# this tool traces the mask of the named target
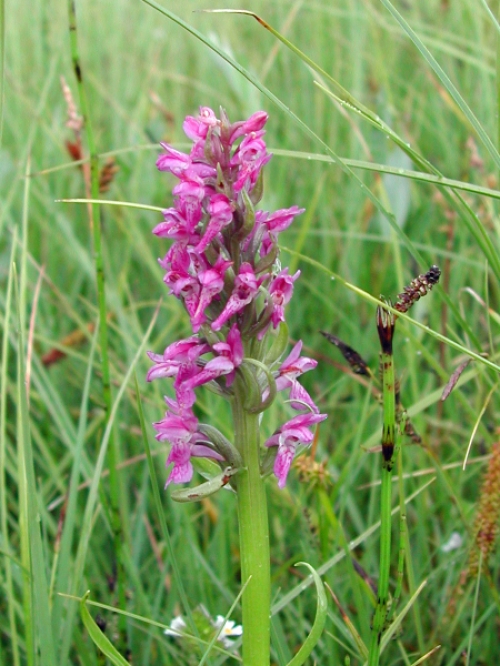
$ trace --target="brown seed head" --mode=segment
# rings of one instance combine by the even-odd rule
[[[420,275],[412,281],[409,285],[404,288],[404,291],[399,294],[395,305],[395,309],[403,313],[407,312],[421,297],[426,295],[439,280],[441,273],[440,267],[432,265],[427,273]]]
[[[393,313],[378,305],[377,310],[377,328],[381,345],[382,351],[388,354],[392,354],[392,343],[394,332],[396,319]]]
[[[500,506],[500,442],[496,442],[492,448],[492,454],[483,480],[474,527],[475,542],[470,553],[469,566],[469,575],[476,575],[478,571],[480,552],[482,556],[482,567],[486,567],[494,547],[499,528]]]

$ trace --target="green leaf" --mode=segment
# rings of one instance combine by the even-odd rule
[[[184,488],[171,492],[171,498],[175,501],[182,503],[201,501],[203,499],[214,494],[227,484],[231,476],[235,475],[240,470],[237,468],[232,468],[228,467],[220,474],[219,474],[208,481],[196,487]]]
[[[415,591],[401,611],[395,618],[382,637],[380,648],[380,654],[381,654],[393,638],[396,632],[400,626],[403,620],[413,605],[427,583],[425,579]]]
[[[308,636],[298,652],[288,664],[288,666],[302,666],[305,662],[320,639],[325,624],[327,612],[327,598],[324,586],[319,575],[313,567],[307,563],[300,562],[295,566],[302,565],[308,568],[313,578],[317,593],[317,603],[315,621]]]
[[[18,440],[18,476],[20,513],[19,517],[21,544],[22,551],[24,620],[27,628],[27,655],[28,665],[37,663],[37,643],[39,648],[40,658],[43,664],[56,663],[56,653],[50,613],[46,611],[49,604],[49,587],[47,577],[47,564],[40,526],[40,514],[38,484],[36,479],[34,459],[30,428],[30,413],[27,392],[27,381],[29,364],[24,355],[25,344],[21,293],[16,291],[18,306],[18,325],[19,329],[18,348],[17,400],[18,410],[17,436]],[[21,287],[23,281],[21,272]]]
[[[86,602],[90,594],[89,590],[80,601],[80,612],[82,620],[92,640],[102,653],[116,666],[131,666],[117,650],[105,635],[101,631],[90,614],[87,607]]]

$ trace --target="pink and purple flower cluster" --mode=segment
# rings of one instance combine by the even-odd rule
[[[228,449],[207,436],[193,411],[196,388],[205,384],[230,398],[233,393],[235,378],[238,372],[251,373],[260,388],[260,405],[265,408],[276,391],[289,390],[291,407],[300,413],[283,425],[264,445],[276,451],[274,471],[283,488],[297,445],[309,445],[314,437],[310,428],[325,418],[296,378],[316,366],[316,361],[300,356],[302,342],[297,343],[285,362],[273,361],[267,372],[258,369],[265,358],[266,338],[285,321],[284,309],[293,294],[293,285],[301,272],[290,275],[287,268],[279,269],[277,236],[304,210],[294,206],[271,213],[254,208],[262,196],[263,168],[271,158],[263,138],[267,114],[260,110],[245,121],[230,123],[222,109],[220,120],[208,107],[201,107],[199,116],[186,118],[183,129],[194,144],[187,155],[166,144],[157,162],[159,170],[172,173],[179,181],[173,189],[174,205],[163,212],[164,220],[152,232],[174,242],[160,263],[165,272],[164,280],[172,294],[182,301],[189,315],[193,336],[169,345],[161,355],[148,353],[154,364],[147,376],[148,381],[163,377],[174,378],[175,399],[166,398],[167,410],[164,418],[154,425],[159,440],[172,443],[167,465],[174,463],[166,484],[190,482],[193,472],[191,458],[195,456],[209,457],[226,466]],[[250,410],[259,412],[259,404]]]

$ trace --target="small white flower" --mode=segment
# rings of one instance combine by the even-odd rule
[[[209,624],[217,631],[218,635],[217,640],[223,644],[225,648],[229,648],[234,644],[230,637],[237,637],[242,635],[243,630],[241,625],[236,625],[234,621],[227,620],[221,615],[217,615],[214,621],[204,606],[200,605],[198,608],[199,612],[206,618]],[[186,630],[187,626],[182,616],[177,616],[172,619],[169,626],[164,632],[165,635],[176,637],[182,637],[186,636]]]
[[[178,616],[179,617],[174,617],[170,623],[169,627],[164,631],[165,635],[173,636],[178,637],[182,636],[186,628],[186,624],[182,617]]]
[[[450,536],[447,542],[441,546],[441,552],[447,553],[460,548],[463,542],[463,538],[458,532],[454,531]]]
[[[234,621],[225,621],[224,617],[218,614],[212,625],[218,630],[220,630],[217,640],[223,643],[224,647],[229,648],[233,643],[233,641],[229,640],[230,637],[241,636],[243,632],[243,629],[241,625],[236,625]]]

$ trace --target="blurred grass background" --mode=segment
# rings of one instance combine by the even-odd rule
[[[288,600],[303,574],[291,566],[302,559],[318,568],[337,556],[324,576],[364,640],[368,641],[372,594],[368,583],[378,576],[378,499],[379,455],[368,451],[379,443],[381,413],[370,386],[349,374],[337,350],[319,335],[320,328],[335,334],[359,351],[377,372],[378,350],[373,304],[328,276],[331,270],[366,293],[394,298],[409,281],[435,263],[443,270],[441,285],[415,307],[411,316],[448,338],[497,361],[499,285],[460,211],[435,186],[373,170],[355,170],[364,185],[388,208],[426,263],[418,263],[354,177],[316,156],[326,152],[283,108],[279,108],[210,49],[146,4],[129,0],[77,2],[79,51],[93,130],[101,160],[112,154],[119,169],[105,198],[168,207],[172,180],[154,168],[159,140],[185,146],[181,121],[201,106],[224,107],[233,122],[261,108],[269,112],[266,140],[275,157],[266,168],[264,210],[300,205],[308,209],[283,236],[282,264],[303,271],[287,314],[292,340],[303,338],[307,354],[320,360],[317,370],[303,381],[329,419],[321,425],[315,461],[325,464],[323,482],[310,468],[292,473],[286,491],[269,482],[275,601],[284,606],[273,619],[274,664],[286,664],[309,630],[316,603],[311,588]],[[84,517],[105,428],[98,355],[89,327],[97,318],[93,249],[86,206],[56,200],[85,196],[81,167],[72,162],[64,142],[72,139],[59,77],[63,75],[78,100],[68,38],[68,7],[62,0],[28,1],[4,6],[3,124],[0,156],[1,316],[3,330],[0,465],[0,664],[44,664],[43,655],[54,654],[54,664],[103,664],[78,615],[78,603],[58,593],[81,595],[89,588],[93,600],[115,607],[116,561],[106,507],[107,475],[88,522]],[[396,366],[401,377],[401,396],[423,443],[404,447],[405,497],[423,489],[407,506],[408,543],[401,609],[422,581],[428,581],[382,658],[385,664],[410,664],[439,644],[429,664],[494,664],[499,656],[498,556],[493,552],[479,583],[463,576],[473,544],[473,522],[487,456],[498,437],[497,374],[476,363],[467,369],[464,382],[443,405],[439,400],[442,388],[464,355],[400,319],[396,339]],[[340,0],[336,2],[254,2],[248,4],[386,123],[446,177],[496,190],[498,169],[444,85],[384,6],[374,0]],[[310,68],[249,17],[198,13],[221,4],[201,1],[163,4],[239,62],[341,157],[412,170],[412,161],[393,141],[317,88]],[[102,206],[103,247],[110,330],[110,363],[115,398],[161,299],[160,311],[146,348],[158,351],[190,330],[179,303],[167,296],[157,262],[168,246],[150,234],[161,215],[123,206]],[[120,454],[121,507],[127,587],[126,611],[166,626],[182,610],[153,496],[140,428],[134,381],[125,385],[114,423]],[[448,75],[497,147],[498,143],[497,50],[498,29],[479,0],[426,0],[394,3]],[[184,589],[193,608],[202,602],[212,615],[226,614],[239,590],[238,540],[234,498],[224,491],[199,505],[175,505],[163,490],[160,495]],[[127,641],[135,665],[188,663],[177,642],[165,637],[158,626],[127,616]],[[337,609],[332,607],[324,636],[312,655],[311,664],[364,663],[359,648]],[[148,361],[143,352],[136,367],[147,424],[161,418],[168,382],[145,384]],[[466,193],[464,198],[498,251],[499,218],[495,198]],[[201,410],[229,437],[228,411],[213,394],[201,393]],[[163,486],[168,447],[155,443],[148,424],[159,484]],[[266,415],[262,429],[267,437],[284,418],[284,406],[276,404]],[[107,637],[115,641],[117,614],[100,609]],[[67,356],[47,368],[42,358],[56,347]],[[30,348],[29,404],[24,402],[26,350]],[[469,441],[476,427],[469,467],[461,468]],[[457,550],[443,549],[455,531],[462,539]],[[79,330],[81,345],[64,339]],[[70,486],[74,490],[65,515],[63,506]],[[358,546],[346,557],[349,542],[359,538]],[[34,332],[29,346],[28,326],[33,314]],[[393,583],[397,576],[395,545]]]

